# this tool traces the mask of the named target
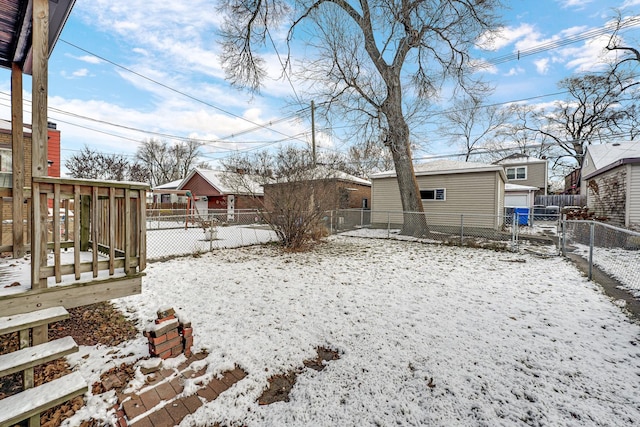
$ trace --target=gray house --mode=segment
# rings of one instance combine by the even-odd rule
[[[610,224],[637,230],[640,230],[640,141],[625,143],[615,143],[592,145],[588,147],[582,167],[581,194],[587,194],[587,206],[596,216],[605,217]]]
[[[503,223],[503,217],[506,175],[502,166],[481,163],[446,160],[439,160],[414,166],[414,168],[424,208],[431,224],[460,226],[460,215],[465,215],[464,222],[470,226],[484,228],[499,229]],[[375,174],[371,176],[372,188],[372,223],[390,223],[400,226],[403,222],[402,208],[395,170]]]
[[[515,153],[500,160],[494,163],[504,167],[508,183],[513,184],[532,187],[536,187],[539,189],[537,193],[547,195],[548,170],[547,160],[531,157],[525,154]]]

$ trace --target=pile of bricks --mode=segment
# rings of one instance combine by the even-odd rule
[[[148,330],[144,333],[149,341],[149,352],[152,357],[158,357],[165,359],[177,356],[184,353],[187,357],[191,357],[191,348],[193,344],[193,331],[190,322],[180,321],[176,316],[174,308],[171,308],[157,311],[157,318]]]

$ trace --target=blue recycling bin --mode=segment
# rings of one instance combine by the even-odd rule
[[[518,220],[518,225],[526,226],[529,225],[529,217],[530,209],[528,208],[515,208],[513,213],[516,213],[518,217],[517,222]]]

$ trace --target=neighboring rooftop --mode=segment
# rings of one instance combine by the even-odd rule
[[[530,156],[526,154],[520,153],[514,153],[501,159],[493,163],[495,164],[506,165],[514,164],[527,163],[546,163],[546,160]]]
[[[430,162],[414,165],[415,176],[450,174],[476,172],[500,172],[505,180],[504,171],[502,166],[495,165],[476,162],[467,162],[451,160],[438,160]],[[386,171],[371,175],[372,179],[376,178],[393,177],[397,176],[395,170]]]
[[[615,166],[622,163],[627,159],[626,163],[636,160],[640,163],[640,141],[632,141],[634,142],[620,143],[613,143],[590,145],[587,148],[587,152],[593,163],[594,172],[590,174],[591,176],[604,171],[600,170],[611,166]]]
[[[263,191],[262,186],[248,175],[225,171],[212,170],[199,168],[195,168],[183,179],[177,189],[184,189],[184,185],[197,173],[213,187],[217,189],[222,195],[237,194],[263,195]]]

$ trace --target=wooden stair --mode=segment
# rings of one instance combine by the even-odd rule
[[[49,324],[69,317],[67,310],[62,307],[53,307],[48,309],[12,316],[0,317],[0,335],[15,332],[20,332],[20,341],[21,349],[11,353],[0,356],[0,377],[13,374],[19,371],[23,373],[24,390],[16,395],[0,400],[0,427],[8,427],[28,418],[30,427],[40,426],[40,413],[48,409],[86,392],[89,388],[80,373],[75,372],[36,387],[33,383],[33,368],[37,366],[60,358],[77,351],[78,347],[72,337],[67,337],[31,346],[29,338],[31,328],[45,327]]]

